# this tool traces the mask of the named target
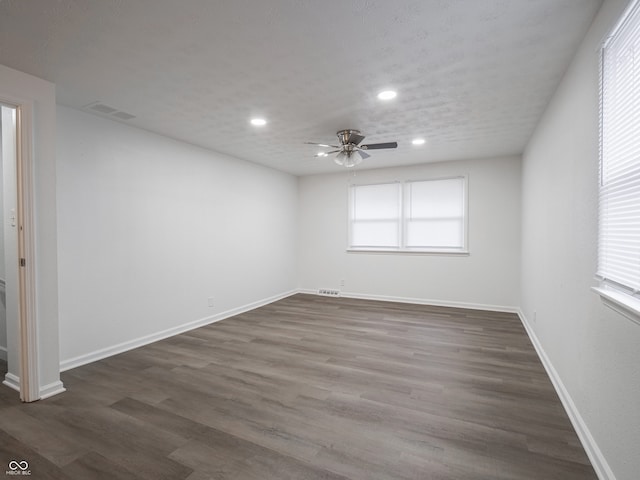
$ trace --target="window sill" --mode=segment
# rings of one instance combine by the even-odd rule
[[[451,256],[469,256],[470,252],[467,250],[416,250],[384,249],[377,249],[351,248],[346,250],[347,253],[366,254],[381,254],[404,255],[422,255]]]
[[[612,309],[635,323],[640,324],[640,299],[631,296],[622,292],[606,287],[592,287],[593,291],[599,294],[604,305]]]

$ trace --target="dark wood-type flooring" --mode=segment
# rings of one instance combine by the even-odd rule
[[[0,474],[11,460],[27,460],[34,479],[186,479],[371,480],[394,479],[580,480],[597,478],[548,378],[518,318],[511,314],[301,295],[297,295],[236,317],[63,373],[67,393],[31,404],[20,404],[15,391],[0,386]]]

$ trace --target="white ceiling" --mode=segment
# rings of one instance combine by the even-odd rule
[[[335,131],[347,128],[360,129],[367,137],[364,143],[399,141],[398,150],[376,151],[357,169],[521,153],[597,10],[602,0],[57,0],[0,0],[0,63],[56,83],[59,104],[80,108],[97,101],[136,116],[126,123],[298,175],[342,170],[328,158],[312,158],[317,149],[302,142],[309,141],[335,143]],[[386,104],[377,100],[376,93],[387,86],[398,90],[398,98]],[[247,123],[253,114],[267,117],[269,124],[259,129]],[[421,147],[411,146],[411,139],[420,136],[428,141]]]

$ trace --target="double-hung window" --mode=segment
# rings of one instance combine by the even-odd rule
[[[623,304],[640,314],[640,224],[640,2],[635,2],[605,42],[602,49],[601,71],[600,126],[600,174],[599,197],[598,274],[605,288],[600,293],[613,292],[612,300],[621,300]]]
[[[466,242],[466,177],[453,177],[441,179],[399,182],[368,185],[351,185],[349,192],[349,250],[379,251],[465,253],[467,249]]]

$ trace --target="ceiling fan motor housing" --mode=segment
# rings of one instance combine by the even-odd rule
[[[358,130],[347,129],[336,132],[340,143],[343,145],[355,144],[356,145],[360,143],[364,138]]]

